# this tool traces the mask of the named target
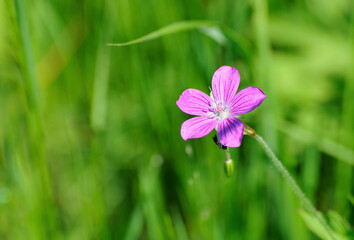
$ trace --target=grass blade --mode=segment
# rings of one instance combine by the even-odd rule
[[[159,29],[148,34],[133,40],[123,43],[110,43],[106,45],[109,46],[124,46],[131,45],[148,41],[152,40],[168,35],[189,30],[196,29],[203,27],[209,27],[213,25],[217,25],[213,22],[209,21],[184,21],[180,22],[176,22]]]

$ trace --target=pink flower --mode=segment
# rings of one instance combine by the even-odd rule
[[[217,130],[220,143],[225,146],[232,147],[240,147],[242,140],[244,128],[243,123],[238,119],[239,115],[247,113],[259,106],[267,96],[257,87],[249,87],[242,90],[236,94],[240,80],[240,76],[236,68],[228,66],[221,66],[214,74],[212,80],[212,92],[210,96],[196,89],[188,89],[183,92],[177,102],[178,107],[185,113],[198,116],[187,120],[182,124],[181,131],[181,135],[184,140],[195,138],[199,138],[205,136],[215,128]]]

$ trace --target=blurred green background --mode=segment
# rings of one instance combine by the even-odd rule
[[[354,176],[354,5],[352,0],[216,0],[107,0],[103,1],[33,0],[0,1],[0,239],[200,239],[319,239],[312,231],[316,224],[304,221],[300,203],[253,138],[245,136],[241,147],[230,149],[236,165],[234,176],[227,178],[222,170],[226,154],[213,143],[211,134],[204,138],[183,141],[180,136],[180,126],[189,116],[180,111],[175,103],[184,89],[193,88],[208,92],[213,72],[222,65],[236,66],[242,75],[240,89],[250,86],[261,87],[267,95],[266,101],[254,111],[242,117],[242,121],[252,126],[269,144],[316,207],[323,213],[340,239],[348,239],[354,220]],[[184,31],[177,31],[154,40],[123,47],[110,47],[105,44],[130,41],[175,22],[205,20],[214,23]]]

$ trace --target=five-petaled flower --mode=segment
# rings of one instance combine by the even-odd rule
[[[217,130],[220,143],[225,146],[232,147],[240,147],[242,140],[244,128],[243,123],[238,119],[239,115],[247,113],[259,106],[267,96],[257,87],[249,87],[242,90],[236,94],[240,80],[240,76],[236,68],[228,66],[221,66],[214,74],[212,80],[212,92],[210,96],[196,89],[188,89],[183,92],[177,102],[178,107],[184,112],[188,114],[198,116],[187,120],[182,124],[181,131],[181,135],[184,140],[203,137],[209,133],[215,128]]]

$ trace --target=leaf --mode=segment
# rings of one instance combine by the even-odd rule
[[[322,239],[327,240],[351,240],[350,236],[351,232],[349,231],[350,226],[346,222],[339,214],[337,214],[333,211],[331,211],[328,215],[331,225],[335,224],[335,226],[334,231],[332,228],[332,235],[334,236],[330,236],[327,230],[319,221],[319,220],[310,214],[303,210],[300,210],[299,212],[301,216],[304,220],[307,227],[317,236]]]
[[[131,45],[148,41],[155,39],[171,34],[185,31],[194,29],[198,29],[202,27],[210,27],[216,25],[216,23],[215,22],[199,20],[194,20],[196,21],[188,21],[176,22],[159,29],[143,36],[139,38],[123,43],[110,43],[106,45],[109,46],[124,46]]]
[[[317,236],[322,239],[326,240],[330,240],[332,239],[331,236],[328,235],[327,231],[319,221],[314,217],[305,211],[303,210],[298,211],[305,222],[306,226]]]
[[[330,225],[331,225],[336,232],[343,234],[345,234],[350,231],[350,225],[347,221],[346,219],[345,219],[335,211],[332,210],[328,212],[328,217]]]
[[[225,36],[221,30],[218,26],[203,26],[198,29],[207,36],[214,40],[215,41],[219,44],[221,45],[225,45],[228,41],[228,40]]]

